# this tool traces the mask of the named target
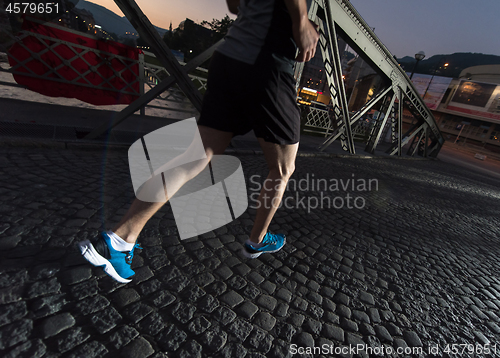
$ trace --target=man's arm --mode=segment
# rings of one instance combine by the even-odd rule
[[[319,35],[315,26],[309,21],[307,12],[307,5],[306,0],[284,0],[292,20],[293,34],[294,39],[299,49],[299,53],[295,61],[306,62],[313,58],[315,54],[317,42],[319,38]]]
[[[240,1],[241,0],[226,0],[229,11],[233,14],[237,15],[238,13],[238,8]]]

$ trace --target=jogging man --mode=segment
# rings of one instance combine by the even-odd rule
[[[294,171],[300,131],[300,114],[296,102],[295,81],[293,77],[294,61],[308,61],[314,56],[319,36],[315,26],[308,20],[306,0],[227,0],[228,9],[238,16],[226,36],[226,40],[214,53],[209,69],[208,88],[204,98],[198,127],[207,158],[188,168],[177,170],[173,179],[176,190],[196,175],[206,166],[213,155],[222,154],[234,135],[241,135],[253,130],[263,151],[269,170],[267,184],[262,187],[253,228],[243,250],[245,257],[254,258],[264,253],[278,252],[285,245],[285,235],[268,233],[268,227],[280,203],[288,181]],[[95,266],[102,266],[109,275],[119,282],[128,283],[135,272],[130,267],[138,235],[151,217],[163,206],[164,202],[149,203],[135,199],[128,211],[114,230],[103,233],[92,242],[84,241],[79,244],[83,256]],[[171,190],[168,194],[171,198],[176,193]]]

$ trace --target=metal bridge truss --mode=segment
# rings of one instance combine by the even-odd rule
[[[420,97],[410,80],[390,53],[378,39],[348,0],[310,0],[309,11],[309,18],[319,25],[321,53],[323,57],[332,103],[334,125],[324,123],[327,129],[335,129],[318,149],[323,150],[335,140],[340,139],[343,149],[355,154],[354,139],[357,131],[353,130],[359,119],[382,100],[384,116],[373,126],[365,150],[373,154],[389,118],[391,118],[392,146],[388,151],[391,155],[402,155],[402,147],[410,143],[409,155],[417,153],[426,156],[436,156],[444,141],[433,116]],[[91,131],[85,138],[93,139],[109,131],[115,126],[159,96],[175,83],[197,110],[201,109],[202,95],[188,74],[210,58],[219,42],[183,66],[179,63],[144,13],[133,0],[115,0],[115,2],[141,36],[149,45],[169,75],[120,112],[111,123],[103,125]],[[383,77],[387,86],[354,114],[349,114],[345,88],[342,77],[341,61],[337,40],[338,36],[342,37],[351,47]],[[418,121],[407,133],[402,134],[403,103]],[[296,68],[297,84],[302,73],[303,64],[299,64]]]
[[[344,150],[355,153],[354,139],[357,133],[356,128],[360,128],[358,121],[369,111],[381,102],[383,116],[373,125],[366,144],[365,151],[374,153],[389,120],[392,140],[392,146],[387,152],[392,155],[401,156],[403,147],[410,143],[408,154],[413,156],[417,153],[424,156],[436,156],[444,142],[433,115],[424,103],[411,81],[388,50],[378,39],[348,0],[312,0],[309,9],[309,18],[319,26],[320,36],[319,42],[330,92],[335,131],[326,139],[319,149],[322,151],[334,141],[339,139]],[[383,78],[384,88],[358,111],[352,114],[348,110],[348,104],[342,74],[340,53],[337,40],[340,36],[345,41]],[[418,121],[407,132],[403,134],[403,104]],[[300,80],[304,64],[299,64],[296,68],[296,77]]]

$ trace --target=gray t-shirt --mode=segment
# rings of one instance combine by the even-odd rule
[[[264,52],[269,54],[273,54],[286,59],[293,60],[296,54],[296,46],[293,40],[292,26],[292,22],[288,11],[283,0],[240,0],[239,12],[237,18],[229,30],[224,43],[220,45],[217,51],[231,58],[250,64],[254,64],[259,56]]]

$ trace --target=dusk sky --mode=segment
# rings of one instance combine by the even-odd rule
[[[368,24],[375,29],[375,33],[391,52],[398,57],[411,56],[421,50],[425,52],[427,58],[433,55],[460,52],[473,52],[500,55],[500,0],[369,0],[351,0],[351,2]],[[229,13],[224,0],[135,0],[154,25],[168,29],[171,21],[175,29],[186,17],[198,22],[215,18],[220,19]],[[122,16],[121,12],[112,0],[90,0],[104,6]]]

